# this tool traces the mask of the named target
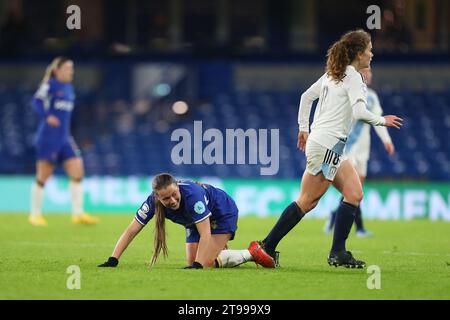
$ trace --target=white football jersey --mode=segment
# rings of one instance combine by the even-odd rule
[[[338,143],[346,142],[353,122],[353,112],[352,108],[358,101],[362,101],[367,104],[367,87],[363,80],[362,76],[353,66],[349,65],[346,69],[346,74],[343,80],[337,83],[337,82],[325,74],[307,90],[309,95],[319,100],[315,112],[310,134],[308,138],[324,146],[329,149],[333,149]]]

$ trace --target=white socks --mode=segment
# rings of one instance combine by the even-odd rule
[[[41,215],[42,206],[43,202],[44,194],[44,188],[41,186],[35,181],[32,185],[31,192],[31,212],[30,212],[32,216],[37,216]]]
[[[216,260],[219,268],[228,268],[235,267],[239,265],[249,261],[253,261],[253,258],[248,250],[247,249],[245,250],[222,250]]]
[[[72,206],[72,214],[75,216],[81,215],[84,212],[83,207],[83,192],[82,183],[80,182],[76,182],[72,180],[70,180],[69,184],[70,194],[71,192]]]
[[[72,203],[72,214],[76,216],[80,215],[84,212],[83,205],[83,192],[82,183],[71,180],[69,183],[69,187],[71,195]],[[32,184],[31,193],[31,212],[30,212],[32,216],[38,216],[42,214],[42,208],[44,196],[44,187],[40,186],[36,181]]]

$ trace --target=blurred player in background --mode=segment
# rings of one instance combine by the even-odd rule
[[[53,173],[57,164],[62,164],[64,169],[70,178],[69,186],[72,200],[72,222],[76,224],[97,224],[98,219],[85,213],[83,207],[83,190],[81,181],[84,175],[83,163],[80,151],[70,134],[70,121],[75,99],[74,89],[72,83],[74,71],[73,61],[65,57],[56,57],[47,68],[41,84],[32,101],[33,108],[40,116],[40,123],[38,128],[36,140],[37,162],[36,166],[37,170],[36,179],[32,186],[31,193],[31,210],[29,221],[32,225],[44,227],[47,223],[41,213],[44,195],[44,186],[47,180]]]
[[[186,245],[187,269],[193,268],[197,269],[215,267],[219,268],[234,267],[246,262],[254,260],[249,250],[230,250],[226,249],[228,241],[232,240],[237,229],[238,209],[233,199],[222,190],[209,185],[187,180],[178,182],[171,174],[163,173],[156,176],[152,182],[153,191],[137,211],[135,217],[119,239],[110,258],[98,267],[116,267],[122,254],[135,237],[151,219],[155,216],[155,229],[154,250],[150,265],[154,265],[161,251],[167,256],[165,225],[166,218],[177,224],[183,225],[186,229]]]
[[[392,115],[380,117],[367,110],[367,88],[359,71],[369,67],[373,56],[370,34],[362,30],[356,30],[345,34],[329,48],[327,55],[326,73],[305,92],[301,96],[299,111],[299,122],[298,147],[306,153],[307,163],[301,182],[300,196],[284,210],[276,224],[264,240],[250,242],[250,250],[258,259],[269,262],[263,266],[272,268],[278,266],[278,255],[275,249],[281,240],[307,213],[313,209],[331,184],[344,196],[337,211],[332,246],[327,260],[329,265],[361,268],[365,267],[365,262],[355,259],[350,251],[346,251],[346,240],[354,220],[355,214],[363,195],[361,183],[354,167],[343,155],[346,142],[354,118],[376,126],[392,126],[398,128],[402,127],[402,119]],[[319,98],[310,132],[309,131],[309,119],[312,103]]]
[[[359,176],[362,186],[367,175],[367,168],[370,152],[370,145],[371,141],[370,132],[370,125],[362,121],[357,121],[353,126],[348,138],[345,150],[345,154],[354,166]],[[386,127],[382,126],[375,126],[374,129],[378,136],[384,144],[385,149],[390,156],[394,155],[395,149],[390,136]],[[372,89],[368,87],[367,94],[367,109],[377,115],[381,116],[383,112],[377,93]],[[363,223],[362,215],[360,207],[358,207],[355,216],[356,236],[361,237],[373,236],[372,232],[365,229]],[[325,226],[324,230],[327,234],[331,232],[334,226],[337,210],[333,210]],[[372,82],[372,72],[369,67],[360,71],[365,79],[367,86],[370,86]]]

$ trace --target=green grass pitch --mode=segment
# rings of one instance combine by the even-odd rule
[[[33,227],[27,223],[27,216],[18,214],[0,214],[0,299],[189,299],[221,299],[225,300],[246,299],[274,299],[293,300],[316,299],[450,299],[450,223],[420,220],[414,221],[368,221],[366,226],[376,234],[373,238],[360,239],[355,237],[353,230],[348,242],[348,249],[352,250],[357,258],[365,260],[368,265],[378,265],[381,271],[381,289],[368,289],[367,284],[370,275],[367,269],[357,270],[330,267],[325,262],[332,238],[322,233],[323,221],[311,219],[303,220],[279,245],[281,269],[256,268],[254,262],[231,269],[185,270],[184,228],[168,221],[169,258],[165,260],[161,258],[153,269],[148,268],[147,263],[151,255],[153,239],[153,222],[142,231],[124,254],[117,269],[97,268],[98,264],[104,262],[109,256],[118,238],[133,217],[132,215],[101,215],[101,223],[96,226],[76,226],[71,224],[69,215],[47,215],[49,226],[42,228]],[[242,217],[239,221],[239,228],[235,240],[229,243],[232,249],[246,248],[252,239],[261,239],[275,223],[275,218]],[[81,289],[69,290],[66,285],[68,277],[67,268],[71,265],[78,265],[81,271]]]

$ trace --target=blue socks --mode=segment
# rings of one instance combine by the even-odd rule
[[[356,212],[358,208],[346,202],[342,201],[339,206],[336,213],[335,224],[333,238],[333,242],[331,252],[346,251],[345,243],[347,239],[354,221]]]
[[[277,222],[268,235],[263,241],[266,252],[273,256],[275,252],[275,249],[282,238],[296,226],[305,215],[294,201],[284,210]],[[336,212],[335,222],[332,247],[331,252],[346,251],[345,243],[347,239],[354,221],[356,213],[359,208],[346,202],[342,201],[339,206]]]
[[[267,253],[273,256],[275,252],[275,249],[281,240],[292,228],[296,226],[305,215],[299,207],[296,202],[292,202],[288,207],[286,207],[276,224],[272,229],[267,237],[263,241],[265,249]]]
[[[354,221],[356,228],[357,231],[364,231],[363,221],[362,216],[361,209],[362,208],[358,207],[355,214],[355,218]],[[332,230],[334,227],[336,219],[336,214],[338,210],[339,207],[332,211],[330,215],[329,229]],[[344,201],[343,200],[343,198],[341,198],[340,202]]]
[[[355,218],[355,223],[357,232],[358,231],[364,231],[363,221],[362,219],[362,215],[360,207],[358,207],[356,211]]]

